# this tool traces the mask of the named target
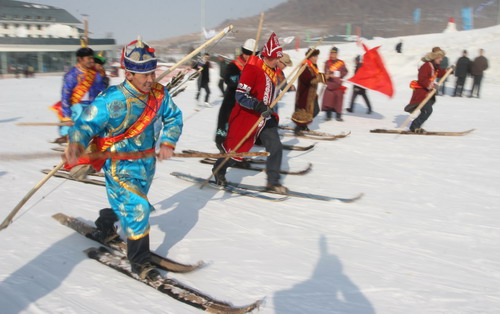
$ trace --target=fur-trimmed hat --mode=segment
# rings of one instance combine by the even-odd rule
[[[281,62],[287,66],[290,67],[294,66],[293,65],[293,63],[289,55],[285,53],[283,53],[283,57],[280,58],[280,62]]]
[[[441,57],[441,58],[445,56],[445,51],[440,49],[439,47],[434,47],[431,52],[426,54],[421,60],[424,62],[426,62],[434,60]]]
[[[154,54],[155,49],[151,48],[148,44],[142,41],[140,37],[137,40],[130,43],[123,48],[121,60],[122,66],[125,70],[134,73],[139,73],[146,74],[155,71],[157,66],[157,59]]]
[[[306,52],[305,56],[306,55],[307,56],[312,50],[312,52],[309,56],[309,58],[314,56],[318,56],[320,52],[320,50],[318,49],[309,48]]]
[[[269,38],[262,51],[261,54],[263,57],[274,58],[281,58],[283,55],[282,48],[279,42],[278,38],[274,32],[273,32]]]

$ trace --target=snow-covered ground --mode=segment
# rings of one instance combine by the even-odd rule
[[[156,177],[148,197],[157,210],[152,214],[152,250],[182,262],[208,261],[210,266],[189,274],[166,274],[217,298],[240,306],[265,297],[261,313],[498,313],[500,306],[500,139],[498,90],[500,86],[500,27],[465,32],[404,37],[403,54],[396,54],[393,48],[400,38],[382,39],[366,42],[368,46],[382,45],[381,52],[394,81],[396,93],[394,99],[372,92],[368,93],[374,107],[374,114],[366,115],[363,101],[359,98],[355,113],[344,115],[345,122],[324,121],[323,113],[316,118],[312,128],[331,133],[353,131],[349,137],[332,142],[322,141],[310,152],[284,152],[283,168],[299,168],[312,161],[314,170],[305,176],[285,176],[282,182],[291,189],[326,195],[348,197],[364,191],[363,199],[349,204],[299,199],[291,199],[276,203],[230,194],[184,182],[169,175],[174,170],[204,177],[210,175],[210,167],[192,159],[176,159],[158,164]],[[54,221],[51,215],[61,212],[92,222],[100,209],[108,206],[103,187],[52,178],[31,198],[8,228],[0,232],[0,313],[195,313],[199,311],[87,258],[82,251],[96,244]],[[58,164],[58,158],[5,160],[8,154],[48,153],[54,145],[47,142],[58,135],[55,127],[16,127],[17,122],[56,122],[55,115],[46,108],[58,100],[61,83],[61,77],[41,77],[33,79],[0,79],[0,157],[1,220],[43,176],[39,170]],[[479,48],[484,48],[491,67],[486,73],[480,99],[439,97],[425,128],[438,131],[458,131],[475,128],[475,132],[463,137],[399,136],[369,133],[373,128],[397,128],[408,116],[403,110],[410,97],[409,82],[416,77],[419,59],[435,45],[447,51],[452,64],[466,48],[474,59]],[[184,112],[185,128],[177,150],[194,149],[216,152],[213,140],[220,99],[216,78],[218,73],[212,69],[212,100],[215,107],[194,111],[195,83],[175,99]],[[265,174],[233,169],[227,174],[230,180],[264,185]],[[290,92],[283,99],[280,110],[282,124],[290,124],[295,94]],[[354,44],[339,45],[340,57],[346,60],[352,75],[352,60],[362,50]],[[311,140],[283,138],[284,143],[309,145]],[[330,47],[321,47],[319,66],[323,65]],[[296,63],[304,54],[304,50],[290,53]],[[468,91],[472,82],[468,79],[465,86]],[[448,81],[450,94],[453,78]]]

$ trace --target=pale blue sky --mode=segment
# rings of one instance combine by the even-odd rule
[[[55,6],[66,10],[78,19],[82,21],[82,14],[89,14],[89,27],[92,37],[96,38],[103,37],[108,33],[112,33],[118,44],[128,43],[133,40],[140,34],[145,41],[157,40],[200,31],[201,25],[201,4],[203,0],[141,0],[135,1],[113,0],[84,0],[80,1],[56,0],[26,0],[30,2]],[[213,28],[228,19],[252,16],[264,11],[286,1],[286,0],[205,0],[205,25],[207,29]]]

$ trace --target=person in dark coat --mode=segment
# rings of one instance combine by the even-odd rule
[[[468,52],[464,49],[462,57],[458,59],[456,64],[455,75],[457,78],[454,92],[453,97],[457,96],[462,97],[462,94],[465,83],[466,77],[470,74],[471,62],[467,56]]]
[[[412,98],[409,103],[404,109],[407,112],[413,112],[419,105],[436,86],[435,82],[436,78],[441,77],[446,73],[446,70],[438,68],[445,54],[443,50],[433,49],[433,51],[425,55],[421,60],[425,63],[419,68],[418,75],[418,79],[411,82],[410,86],[413,90]],[[420,110],[420,115],[414,120],[410,126],[410,131],[417,133],[422,133],[426,131],[421,126],[429,117],[432,113],[433,109],[432,107],[436,100],[435,94],[433,95]]]
[[[366,89],[359,86],[354,85],[351,99],[349,108],[345,110],[352,113],[354,109],[354,106],[355,102],[354,102],[358,95],[361,95],[365,101],[366,104],[368,108],[367,113],[367,114],[371,114],[372,110],[372,108],[369,100],[366,94]],[[355,69],[355,73],[357,72],[359,68],[361,68],[363,64],[361,60],[361,56],[359,55],[355,58],[355,62],[356,66]]]
[[[471,73],[473,77],[473,83],[469,97],[473,97],[474,91],[477,90],[476,95],[477,98],[479,98],[480,87],[483,76],[483,72],[488,68],[488,61],[486,57],[484,57],[484,49],[480,49],[479,52],[480,55],[473,60],[471,67]]]
[[[447,78],[445,78],[445,79],[441,84],[438,90],[437,95],[445,95],[446,93],[446,87],[445,85],[447,81]],[[440,64],[440,69],[447,69],[449,66],[449,61],[447,56],[444,56],[443,59]],[[439,81],[440,83],[440,78]]]
[[[295,111],[292,116],[292,121],[296,124],[295,131],[296,135],[302,131],[309,130],[307,126],[312,122],[314,117],[319,113],[318,94],[317,96],[318,83],[323,82],[324,84],[324,75],[318,71],[317,62],[320,51],[318,49],[314,49],[306,61],[307,66],[298,79],[298,84],[296,96]],[[311,51],[311,47],[306,53],[307,56]]]
[[[331,120],[332,112],[336,112],[336,120],[340,122],[344,120],[341,118],[343,103],[343,96],[346,88],[342,84],[342,79],[347,75],[348,71],[343,60],[337,59],[338,51],[338,47],[333,47],[330,52],[330,58],[325,64],[325,72],[326,87],[323,95],[322,106],[321,110],[326,112],[326,119],[327,121]]]
[[[225,152],[222,146],[222,144],[227,136],[228,122],[231,112],[236,102],[235,95],[241,72],[249,58],[252,54],[255,43],[255,39],[247,39],[241,49],[241,53],[237,58],[227,65],[224,75],[224,81],[226,84],[226,88],[223,101],[219,110],[215,140],[217,148],[222,152]]]
[[[199,99],[200,93],[202,88],[205,89],[205,106],[210,106],[209,101],[210,91],[209,84],[210,80],[209,75],[209,70],[211,66],[210,63],[209,58],[209,54],[205,53],[203,57],[201,62],[198,62],[192,67],[197,70],[202,69],[200,75],[198,79],[198,91],[196,97],[197,102]]]
[[[217,61],[219,68],[219,81],[218,86],[222,94],[223,97],[225,92],[224,87],[224,74],[226,70],[228,64],[225,57],[221,55],[219,55],[217,59]]]

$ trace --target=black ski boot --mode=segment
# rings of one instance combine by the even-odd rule
[[[147,235],[137,240],[127,239],[128,248],[127,257],[131,264],[132,272],[136,273],[142,280],[156,280],[161,278],[161,274],[151,262],[151,255],[149,243],[149,235]]]
[[[114,225],[114,223],[118,221],[118,218],[112,208],[105,208],[100,210],[99,214],[99,218],[95,222],[97,230],[93,232],[91,236],[95,239],[103,243],[108,243],[119,240],[119,236]]]

